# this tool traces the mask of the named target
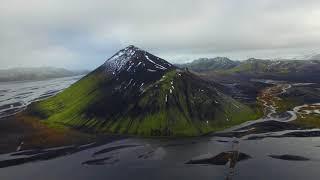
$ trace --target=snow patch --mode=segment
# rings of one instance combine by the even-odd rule
[[[143,87],[144,83],[141,83],[140,87],[139,85],[139,90],[143,93],[144,92],[144,88]]]
[[[129,71],[134,64],[132,62],[129,67],[128,66],[127,71]]]
[[[143,62],[139,62],[136,66],[137,67]]]
[[[147,69],[147,71],[152,72],[156,72],[156,70],[151,69]]]
[[[233,105],[239,109],[241,108],[237,105],[233,103],[232,102]]]
[[[149,58],[148,55],[145,54],[146,59],[150,62],[154,64],[156,68],[164,70],[168,69],[156,63]]]
[[[132,48],[128,47],[125,49],[120,51],[116,54],[107,60],[104,65],[106,67],[106,71],[108,72],[112,72],[112,74],[116,74],[116,72],[120,71],[130,59],[134,56],[137,49],[138,48]],[[128,70],[130,68],[129,66]]]

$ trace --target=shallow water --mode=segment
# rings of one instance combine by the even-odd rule
[[[204,137],[183,139],[154,139],[132,138],[118,138],[103,144],[97,145],[93,143],[77,147],[73,146],[53,148],[48,150],[36,151],[18,155],[13,153],[0,155],[0,179],[10,180],[31,179],[35,180],[78,179],[125,179],[149,180],[166,179],[191,179],[209,179],[262,180],[279,179],[292,180],[309,179],[314,180],[319,179],[320,173],[320,137],[310,137],[302,138],[292,137],[274,138],[266,137],[262,139],[247,140],[248,136],[237,139],[237,151],[251,156],[251,158],[237,163],[234,169],[230,170],[228,165],[196,164],[185,164],[190,160],[208,157],[213,157],[223,152],[234,150],[234,138],[208,136]],[[53,79],[46,81],[10,83],[0,83],[0,116],[8,115],[10,108],[20,110],[36,99],[54,95],[70,85],[81,77]],[[299,156],[311,159],[307,161],[299,161],[276,159],[269,155],[284,155],[286,154]],[[257,136],[282,134],[290,131],[282,131],[280,132],[261,134]],[[22,158],[26,158],[23,164],[17,163]],[[252,123],[252,122],[238,126],[238,128]],[[22,107],[18,107],[20,102]]]
[[[18,112],[24,109],[28,105],[32,102],[38,100],[50,97],[55,95],[75,82],[83,76],[72,76],[74,77],[69,77],[53,79],[42,81],[8,82],[0,82],[0,118],[8,116]]]
[[[132,138],[115,141],[110,143],[53,159],[44,161],[39,161],[0,169],[0,175],[1,179],[33,179],[37,180],[48,179],[153,179],[194,179],[198,178],[205,179],[226,179],[229,173],[229,168],[225,165],[196,165],[186,164],[187,161],[202,156],[213,156],[232,149],[232,138],[205,137],[200,138],[196,138],[176,140],[152,139],[142,139]],[[240,151],[251,156],[253,158],[237,163],[234,172],[233,179],[290,179],[296,180],[305,178],[310,179],[319,179],[320,155],[319,147],[320,143],[320,138],[268,138],[261,140],[239,140]],[[291,161],[271,158],[269,155],[281,155],[284,154],[290,154],[297,155],[309,158],[309,161]],[[1,155],[0,160],[7,159],[10,155]],[[112,150],[97,154],[97,153],[107,149]],[[221,142],[217,140],[230,141],[228,142]]]

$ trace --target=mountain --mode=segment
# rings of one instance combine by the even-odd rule
[[[198,72],[212,70],[224,70],[233,68],[240,64],[240,62],[238,61],[233,61],[225,57],[218,57],[214,58],[202,58],[195,60],[190,63],[182,64],[177,64],[178,67],[184,68],[188,68]]]
[[[85,70],[77,71],[71,71],[63,68],[45,67],[40,67],[38,68],[16,68],[0,70],[0,82],[15,81],[37,80],[44,80],[52,78],[56,78],[72,76],[79,75],[87,74],[89,72]]]
[[[312,56],[307,60],[320,60],[320,54],[316,54]]]
[[[253,78],[268,78],[281,80],[292,81],[315,82],[319,82],[320,80],[319,76],[320,72],[320,61],[316,60],[264,60],[252,58],[242,62],[238,66],[228,70],[224,73],[229,73],[233,74],[244,75]]]
[[[224,68],[219,67],[204,63],[208,61],[202,60],[203,61],[196,60],[192,63],[180,65],[180,67],[187,67],[193,71],[200,72],[205,75],[212,77],[215,79],[242,78],[248,79],[253,78],[268,78],[282,80],[292,81],[315,82],[320,82],[319,73],[320,75],[320,60],[279,60],[259,59],[251,58],[244,61],[239,61],[225,60],[229,66],[223,66]]]
[[[222,93],[221,85],[205,81],[188,71],[183,71],[164,60],[134,46],[130,46],[118,52],[110,58],[102,65],[56,96],[43,101],[31,104],[26,111],[26,116],[36,117],[41,119],[50,126],[56,127],[62,125],[93,132],[131,134],[147,136],[194,136],[225,128],[257,117],[255,111]]]
[[[249,71],[257,73],[264,73],[268,72],[275,73],[288,73],[295,72],[295,73],[299,72],[303,72],[307,70],[316,71],[320,70],[319,68],[318,70],[320,63],[320,61],[312,60],[264,60],[252,58],[242,62],[236,67],[231,70],[233,71],[240,72],[245,71]]]
[[[298,56],[292,58],[292,60],[320,60],[320,54],[317,52],[314,52],[310,53]]]

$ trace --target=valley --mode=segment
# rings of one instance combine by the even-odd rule
[[[0,180],[299,180],[320,180],[320,1],[264,0],[260,1],[244,0],[207,0],[193,1],[175,0],[135,1],[123,0],[92,1],[34,0],[30,1],[0,0]]]
[[[286,176],[287,179],[301,179],[300,174],[292,173],[292,169],[309,174],[310,179],[317,179],[317,174],[314,168],[319,165],[317,148],[320,142],[319,117],[320,87],[318,81],[296,81],[284,78],[266,79],[256,75],[232,74],[222,75],[218,72],[206,71],[196,72],[192,70],[177,68],[161,59],[135,47],[128,47],[111,57],[113,63],[106,63],[84,77],[65,78],[35,83],[31,82],[7,84],[0,92],[1,103],[0,136],[0,173],[6,179],[20,179],[28,176],[35,168],[43,171],[35,179],[42,179],[48,176],[58,179],[67,175],[73,179],[86,179],[86,175],[93,175],[95,179],[108,178],[120,178],[122,170],[137,178],[172,179],[177,176],[187,179],[194,179],[200,176],[204,179],[244,179],[251,177],[266,179]],[[73,167],[79,173],[72,173],[68,167]],[[283,167],[278,170],[272,169],[276,164]],[[219,66],[225,69],[235,67],[229,66]],[[268,178],[261,175],[269,172]]]
[[[319,103],[315,103],[320,96],[316,95],[311,102],[305,101],[299,103],[297,99],[297,94],[292,94],[287,90],[294,91],[296,88],[307,87],[315,84],[305,83],[307,84],[299,83],[290,83],[286,82],[274,83],[273,81],[274,86],[264,89],[261,93],[256,99],[261,103],[264,108],[264,114],[266,114],[267,118],[282,118],[286,116],[290,117],[283,121],[295,123],[306,126],[311,127],[318,128],[320,123],[316,120],[320,118],[319,108],[320,109]]]
[[[250,120],[256,119],[260,115],[258,109],[252,107],[236,100],[228,95],[223,93],[225,87],[215,82],[205,80],[193,73],[186,70],[179,69],[166,61],[134,46],[130,46],[119,51],[102,65],[56,96],[32,104],[23,112],[26,117],[35,117],[41,119],[47,124],[54,127],[65,126],[75,129],[96,133],[119,134],[126,134],[144,136],[168,136],[177,137],[202,135],[229,127]]]

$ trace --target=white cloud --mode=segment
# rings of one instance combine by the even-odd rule
[[[4,68],[16,66],[37,66],[41,65],[92,68],[97,66],[115,51],[129,44],[134,44],[165,57],[174,62],[189,60],[188,57],[224,55],[236,58],[282,56],[299,54],[311,49],[317,49],[320,44],[320,2],[315,0],[306,1],[296,0],[261,0],[257,1],[247,0],[240,1],[236,0],[201,0],[197,1],[187,0],[164,0],[158,1],[142,0],[130,1],[118,0],[98,1],[70,0],[66,1],[60,0],[0,0],[0,68]]]

